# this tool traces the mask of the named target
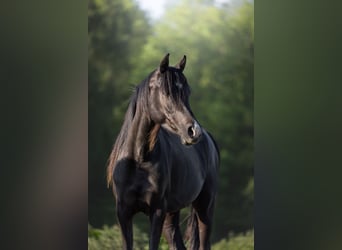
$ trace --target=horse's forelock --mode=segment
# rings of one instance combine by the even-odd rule
[[[173,98],[176,103],[180,103],[180,102],[185,100],[189,97],[190,93],[190,89],[186,79],[182,72],[178,69],[170,67],[169,68],[163,75],[161,79],[161,85],[162,91]]]

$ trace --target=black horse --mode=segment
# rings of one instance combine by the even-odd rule
[[[123,237],[123,249],[133,249],[132,217],[138,212],[143,212],[150,217],[150,231],[149,250],[157,250],[162,231],[168,242],[171,249],[185,249],[179,226],[179,217],[180,209],[192,205],[187,231],[187,237],[191,249],[210,249],[210,235],[212,228],[214,205],[217,188],[217,172],[219,164],[219,150],[212,136],[199,125],[190,109],[189,102],[190,89],[183,72],[186,62],[186,56],[174,67],[169,67],[169,53],[162,60],[158,68],[149,75],[141,84],[137,86],[129,104],[122,127],[110,156],[107,171],[107,179],[108,185],[112,185],[116,201],[117,218],[120,225]]]

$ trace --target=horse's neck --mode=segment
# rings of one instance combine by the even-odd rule
[[[133,159],[138,162],[142,162],[143,161],[144,153],[144,149],[146,145],[148,142],[148,136],[153,126],[150,120],[146,114],[136,114],[131,125],[128,129],[127,146],[128,157]]]

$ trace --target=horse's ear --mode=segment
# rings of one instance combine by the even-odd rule
[[[159,67],[159,71],[162,73],[163,73],[168,69],[169,65],[169,53],[167,53],[163,59],[162,59]]]
[[[180,61],[175,67],[181,70],[182,72],[184,70],[186,63],[186,55],[184,55],[182,59]]]

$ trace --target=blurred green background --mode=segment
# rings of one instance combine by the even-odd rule
[[[219,174],[219,189],[216,205],[212,241],[217,249],[224,249],[235,240],[243,243],[229,249],[253,249],[253,209],[254,205],[253,140],[254,44],[254,2],[239,0],[224,1],[192,0],[180,0],[168,3],[165,12],[157,19],[151,19],[134,0],[90,0],[88,7],[88,75],[89,87],[88,91],[89,119],[89,185],[88,216],[89,230],[88,241],[90,249],[106,249],[103,242],[109,242],[116,229],[115,202],[111,190],[106,187],[105,173],[106,163],[114,142],[122,123],[132,89],[157,67],[162,57],[169,52],[171,65],[177,63],[183,55],[187,55],[187,65],[184,72],[192,89],[190,103],[193,111],[200,123],[213,134],[220,148],[221,156],[221,164]],[[148,231],[148,218],[143,216],[136,216],[135,225],[142,239]],[[109,230],[113,232],[112,236],[105,233]],[[186,217],[186,209],[181,216]],[[103,235],[108,235],[103,241]]]

